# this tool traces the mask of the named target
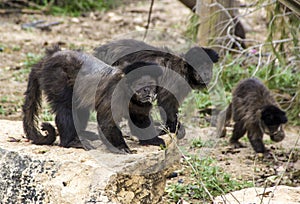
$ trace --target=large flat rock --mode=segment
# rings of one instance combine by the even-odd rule
[[[252,203],[269,204],[299,204],[300,202],[300,187],[292,187],[280,185],[280,186],[264,188],[260,187],[256,187],[248,188],[233,192],[227,194],[222,196],[218,196],[215,200],[214,203],[219,204],[248,204]]]
[[[158,203],[163,195],[166,179],[166,175],[175,165],[179,163],[180,156],[176,147],[175,140],[170,140],[167,148],[163,150],[161,148],[152,146],[140,146],[134,140],[128,145],[137,153],[124,155],[112,153],[105,149],[86,151],[82,149],[68,148],[63,148],[56,145],[48,146],[43,146],[33,145],[24,138],[22,123],[19,121],[0,120],[0,197],[1,203],[115,203]]]

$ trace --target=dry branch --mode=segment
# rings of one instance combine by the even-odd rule
[[[279,0],[281,3],[293,11],[299,16],[300,16],[300,0]]]
[[[0,9],[0,14],[10,14],[15,13],[30,14],[42,14],[43,12],[38,10],[24,9]]]

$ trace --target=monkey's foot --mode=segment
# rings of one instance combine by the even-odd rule
[[[231,145],[235,148],[244,148],[247,147],[238,141],[230,141]]]
[[[161,146],[161,144],[164,148],[166,145],[163,139],[162,139],[158,137],[154,137],[154,138],[147,140],[139,140],[139,144],[142,145],[148,145]]]
[[[130,147],[117,147],[121,152],[120,153],[128,154],[132,154],[133,152],[128,148]]]
[[[216,137],[218,138],[222,138],[226,136],[226,128],[224,128],[224,129],[220,131],[221,130],[217,130]]]
[[[265,151],[256,152],[256,156],[259,158],[261,158],[272,159],[277,160],[275,155],[268,149],[264,148],[263,150]]]
[[[176,134],[177,138],[180,139],[184,138],[186,133],[185,130],[184,126],[182,125],[181,125]]]
[[[77,148],[84,148],[84,147],[79,139],[80,138],[76,138],[68,144],[68,147]]]

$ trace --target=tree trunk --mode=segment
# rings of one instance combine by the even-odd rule
[[[237,15],[237,8],[235,0],[197,0],[196,9],[196,13],[200,16],[200,20],[198,34],[199,43],[203,46],[209,45],[217,48],[217,50],[220,46],[231,47],[234,40],[234,33],[235,33],[234,29],[239,21],[233,17]]]

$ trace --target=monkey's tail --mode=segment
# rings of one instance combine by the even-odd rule
[[[216,127],[217,131],[217,136],[218,138],[223,137],[225,137],[226,133],[226,129],[225,129],[228,124],[229,123],[232,116],[232,103],[230,103],[226,109],[220,112],[217,118],[217,123]]]
[[[28,86],[26,91],[25,94],[25,102],[23,106],[23,127],[27,138],[32,141],[32,143],[40,145],[49,145],[53,143],[55,141],[56,137],[56,133],[55,129],[51,124],[47,123],[42,123],[41,128],[42,126],[41,130],[46,131],[48,132],[45,136],[41,134],[41,133],[38,129],[38,113],[41,106],[41,92],[40,87],[37,76],[36,77],[37,73],[32,71],[29,76]],[[42,63],[38,63],[32,68],[39,68],[41,64]]]

